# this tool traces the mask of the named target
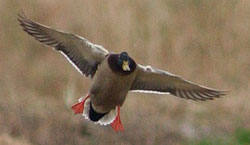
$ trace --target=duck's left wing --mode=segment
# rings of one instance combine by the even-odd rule
[[[169,93],[176,96],[187,99],[197,100],[201,100],[203,101],[208,100],[212,100],[221,96],[225,94],[225,92],[209,88],[199,85],[193,83],[189,81],[185,80],[180,77],[175,75],[168,72],[157,69],[155,69],[149,66],[143,66],[138,64],[137,67],[136,77],[130,89],[130,91],[136,92],[151,93]]]
[[[38,41],[48,46],[53,48],[58,51],[62,53],[80,73],[86,76],[90,76],[89,75],[93,76],[96,71],[97,67],[97,65],[101,63],[105,58],[105,56],[109,53],[106,49],[99,45],[94,44],[90,42],[86,39],[77,35],[63,32],[35,22],[28,18],[23,15],[19,15],[18,19],[24,31],[25,31],[32,36]]]

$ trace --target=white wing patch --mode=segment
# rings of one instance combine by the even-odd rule
[[[75,62],[72,62],[68,56],[61,51],[58,51],[73,65],[73,66],[75,69],[83,75],[82,71],[73,63]]]
[[[176,75],[169,72],[154,68],[149,65],[145,66],[144,66],[140,64],[137,65],[144,69],[144,71],[148,72],[146,71],[154,73],[155,72],[159,72],[163,74],[166,74],[172,76],[176,76]]]
[[[157,94],[163,95],[166,94],[171,94],[168,92],[160,92],[156,91],[144,90],[132,90],[129,92],[136,93],[144,93]]]
[[[83,37],[79,36],[76,37],[79,37],[81,39],[81,43],[82,42],[86,45],[91,48],[95,48],[93,49],[91,49],[93,53],[100,54],[105,53],[103,54],[108,54],[109,53],[103,46],[96,44],[94,44]]]

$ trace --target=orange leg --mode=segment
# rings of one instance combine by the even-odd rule
[[[120,106],[117,106],[118,110],[117,111],[117,115],[115,119],[112,123],[111,125],[113,129],[117,132],[118,131],[124,131],[124,128],[121,122],[120,117]]]
[[[84,104],[86,100],[90,97],[90,94],[89,94],[84,98],[85,99],[80,102],[76,104],[75,104],[71,107],[75,112],[75,114],[79,114],[83,113],[84,108]]]

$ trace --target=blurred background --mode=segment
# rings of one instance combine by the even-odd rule
[[[24,0],[20,1],[12,0],[0,0],[0,144],[19,145],[71,145],[120,144],[124,145],[135,144],[150,145],[154,144],[183,145],[232,145],[239,144],[246,145],[250,144],[250,26],[250,1],[246,0],[146,0],[139,1],[131,0],[112,0],[108,1],[98,0],[93,1],[83,0],[68,1],[64,0]],[[147,64],[176,74],[196,83],[210,87],[230,91],[223,98],[205,102],[198,102],[186,100],[169,95],[162,95],[129,93],[121,112],[121,118],[125,128],[124,132],[116,134],[110,126],[104,127],[87,121],[79,115],[75,115],[70,108],[80,97],[85,95],[88,91],[90,80],[80,75],[62,55],[39,43],[23,31],[16,20],[19,12],[24,12],[26,16],[40,23],[65,31],[75,33],[84,37],[94,43],[102,45],[110,51],[116,52],[127,51],[139,64]]]

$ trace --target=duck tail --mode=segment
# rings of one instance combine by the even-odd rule
[[[84,107],[82,115],[86,118],[84,119],[90,120],[96,123],[97,124],[104,125],[108,125],[112,123],[115,119],[117,115],[117,109],[114,109],[106,113],[99,113],[94,110],[91,103],[91,98],[89,98],[91,97],[87,98],[84,104]],[[80,102],[86,97],[82,97],[79,99],[79,103]]]
[[[93,108],[92,103],[90,103],[89,118],[91,121],[96,122],[99,120],[108,113],[110,112],[104,113],[100,113],[96,112]]]
[[[96,122],[97,124],[104,125],[108,125],[112,123],[112,121],[113,123],[117,115],[117,109],[113,109],[107,113],[101,118]]]

